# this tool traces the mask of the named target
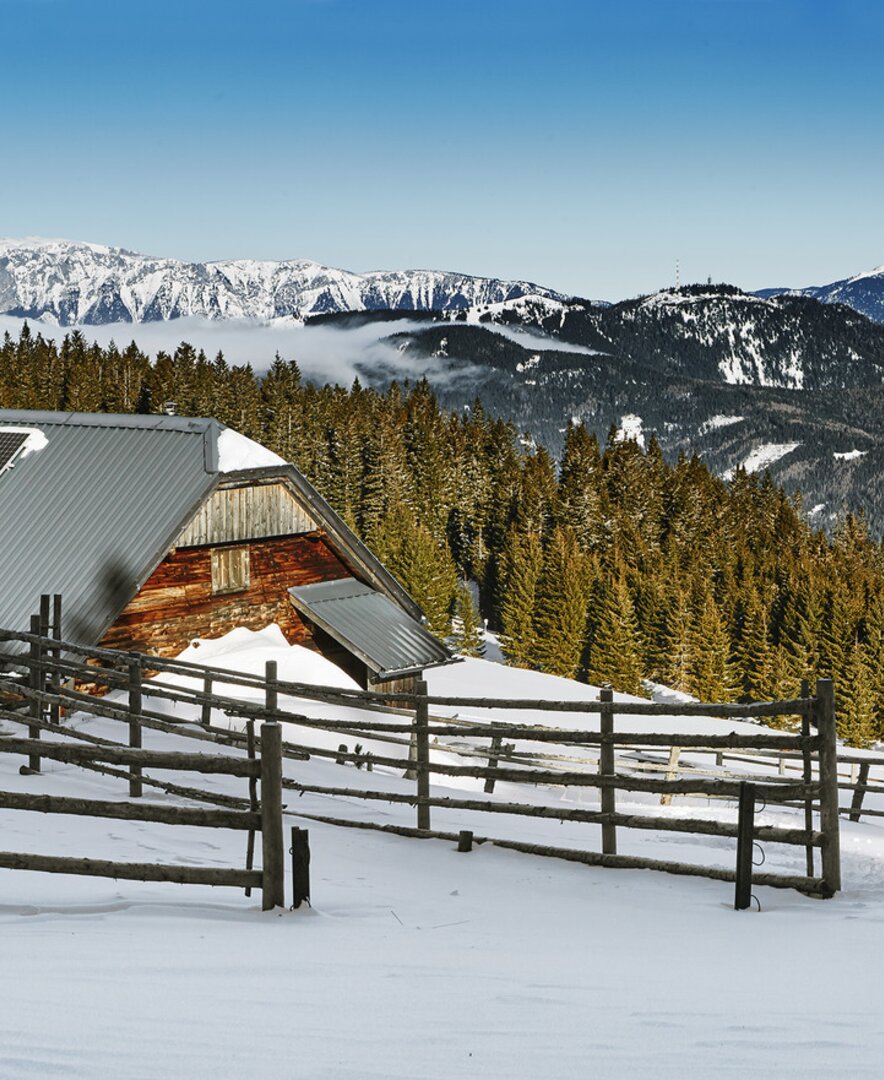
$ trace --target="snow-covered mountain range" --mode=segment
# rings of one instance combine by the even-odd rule
[[[382,271],[358,274],[303,260],[276,262],[249,260],[189,263],[167,258],[156,258],[95,244],[30,238],[21,240],[0,240],[0,313],[41,320],[62,326],[159,321],[194,315],[207,318],[296,319],[323,313],[388,309],[416,311],[465,309],[531,295],[562,300],[561,294],[526,281],[506,281],[441,271]]]
[[[876,321],[884,322],[884,264],[868,271],[822,286],[811,286],[795,289],[762,289],[757,295],[767,297],[785,294],[808,296],[830,304],[838,303],[846,305]]]

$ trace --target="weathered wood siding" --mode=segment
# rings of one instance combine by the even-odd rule
[[[176,655],[196,637],[218,638],[238,625],[257,630],[272,622],[278,623],[289,642],[314,646],[311,631],[290,603],[287,588],[350,576],[353,572],[340,560],[320,533],[258,541],[249,544],[250,586],[242,592],[212,595],[212,546],[179,548],[168,555],[104,636],[99,644],[109,648],[144,651],[162,655]],[[320,650],[327,656],[332,650]]]
[[[319,526],[283,483],[269,483],[260,485],[244,485],[219,488],[208,497],[176,540],[174,547],[191,547],[305,533],[316,530]]]

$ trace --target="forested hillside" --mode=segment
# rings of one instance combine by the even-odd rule
[[[186,345],[152,360],[135,347],[101,349],[74,332],[58,346],[29,332],[0,346],[0,407],[124,412],[155,411],[174,401],[180,414],[212,415],[294,462],[389,565],[423,606],[433,629],[445,634],[456,615],[469,647],[475,615],[464,579],[479,582],[482,614],[501,634],[509,662],[638,692],[647,677],[712,700],[757,699],[795,694],[804,675],[832,676],[836,681],[842,734],[859,744],[884,735],[884,554],[859,517],[847,516],[831,538],[810,528],[797,498],[790,498],[768,478],[738,470],[730,484],[716,478],[696,456],[667,462],[653,437],[646,447],[610,436],[603,445],[581,425],[568,424],[559,468],[546,450],[520,438],[513,425],[487,415],[478,402],[458,415],[441,409],[427,383],[378,390],[305,384],[295,363],[278,359],[262,380],[247,366],[229,367],[221,356],[212,361]]]

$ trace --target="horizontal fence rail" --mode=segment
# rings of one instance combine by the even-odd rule
[[[675,813],[673,798],[731,804],[749,780],[754,799],[772,808],[803,807],[803,828],[753,823],[753,840],[804,848],[805,874],[754,874],[755,882],[782,885],[827,897],[840,889],[839,814],[882,813],[862,808],[862,796],[877,791],[865,770],[851,785],[838,773],[833,686],[824,680],[790,701],[735,704],[616,702],[608,690],[596,701],[558,702],[430,695],[421,681],[411,693],[381,693],[312,686],[278,679],[275,664],[260,677],[193,663],[79,645],[40,631],[46,625],[34,623],[29,635],[0,629],[0,678],[0,716],[29,726],[29,739],[0,739],[38,768],[41,756],[106,770],[124,766],[132,783],[157,784],[144,770],[186,769],[191,759],[212,760],[204,754],[169,755],[139,749],[142,726],[242,749],[261,742],[254,734],[255,724],[285,726],[286,742],[279,755],[300,761],[313,756],[362,773],[366,785],[283,782],[286,790],[328,799],[409,805],[415,809],[416,827],[396,826],[410,836],[457,836],[431,829],[431,815],[438,811],[558,820],[600,827],[601,852],[553,848],[518,840],[483,838],[488,842],[598,865],[643,866],[733,881],[735,871],[618,854],[618,834],[627,829],[739,839],[737,822]],[[795,730],[728,731],[715,733],[617,731],[617,720],[656,716],[787,723]],[[74,735],[52,719],[79,711],[130,725],[130,746],[74,746],[40,737],[50,732]],[[570,715],[597,718],[597,726],[575,728],[498,719],[503,711],[528,711],[553,719]],[[573,789],[597,793],[598,809],[537,803],[537,792]],[[493,799],[459,798],[432,792],[446,778],[478,782]],[[390,830],[392,826],[307,813],[290,806],[288,813],[338,824]],[[298,701],[359,711],[350,718],[310,716]],[[150,701],[187,705],[199,719],[180,719],[144,704]],[[240,825],[256,810],[254,790],[247,801],[226,803]],[[618,794],[665,807],[665,813],[617,807]],[[247,759],[236,759],[236,773],[255,787],[260,767]],[[315,742],[323,734],[356,740],[357,745]],[[847,789],[854,795],[850,808],[838,806],[838,792]],[[385,786],[376,771],[397,775],[398,784]],[[246,728],[226,731],[216,726],[219,719]],[[476,709],[493,718],[469,716]]]

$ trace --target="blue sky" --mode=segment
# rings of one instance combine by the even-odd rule
[[[86,239],[184,259],[305,257],[354,270],[425,267],[526,278],[583,295],[615,299],[669,284],[679,260],[682,280],[728,280],[747,288],[825,282],[884,263],[884,6],[869,0],[535,0],[451,0],[446,4],[396,0],[177,1],[0,0],[0,77],[5,157],[0,173],[0,236],[42,235]]]

